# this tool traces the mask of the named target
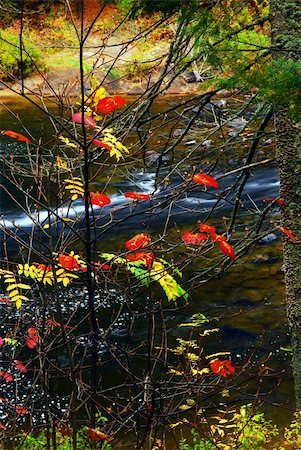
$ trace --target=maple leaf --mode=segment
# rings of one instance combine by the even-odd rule
[[[216,188],[220,187],[219,186],[218,183],[216,179],[208,175],[202,173],[198,173],[193,176],[192,180],[197,183],[200,184],[211,187]]]
[[[97,111],[103,114],[108,114],[121,107],[125,105],[125,99],[121,96],[110,96],[103,98],[98,102],[97,107],[96,106]]]
[[[96,122],[87,114],[85,112],[83,116],[84,118],[84,123],[87,127],[92,128],[96,128],[97,126]],[[80,112],[76,112],[78,113],[74,113],[72,117],[72,121],[78,124],[82,124],[82,113]]]
[[[184,231],[181,237],[184,242],[184,243],[194,245],[196,245],[205,240],[207,240],[208,236],[204,234],[198,233],[193,233],[188,231]]]
[[[220,250],[227,256],[232,260],[236,259],[235,258],[235,252],[232,246],[227,242],[223,240],[220,240],[219,242]]]
[[[95,193],[91,192],[90,195],[90,199],[89,203],[95,205],[100,206],[101,208],[111,203],[111,202],[110,198],[106,195],[102,193],[96,192]]]
[[[216,374],[221,376],[226,377],[235,373],[235,369],[232,364],[233,363],[229,360],[223,360],[215,359],[209,363],[211,370]]]
[[[109,443],[113,440],[112,439],[111,436],[107,435],[107,434],[96,429],[90,428],[88,428],[87,433],[90,439],[95,442],[99,442],[99,441],[103,440]]]
[[[15,132],[11,130],[3,130],[2,129],[1,134],[11,137],[12,138],[18,139],[16,140],[21,141],[28,143],[30,143],[30,140],[28,138],[21,134],[17,132]]]
[[[280,226],[279,228],[292,242],[297,243],[298,241],[298,240],[292,233],[289,229],[283,226]]]
[[[149,235],[145,233],[141,233],[136,235],[125,243],[126,248],[129,250],[134,251],[147,246],[151,241],[151,239]]]
[[[150,194],[139,193],[133,192],[127,192],[123,195],[127,198],[130,198],[137,201],[143,201],[152,199]]]

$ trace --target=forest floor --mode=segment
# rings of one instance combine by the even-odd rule
[[[95,21],[99,7],[99,0],[90,0],[87,4],[84,23],[86,30],[94,22],[84,47],[84,66],[86,73],[93,71],[99,80],[103,80],[105,86],[111,94],[118,93],[139,95],[144,92],[147,86],[154,84],[158,80],[168,52],[170,41],[173,37],[175,26],[171,20],[159,26],[155,25],[160,19],[159,15],[131,20],[125,20],[124,15],[119,9],[111,5],[104,8],[99,17]],[[36,71],[25,79],[24,85],[28,93],[41,94],[45,96],[54,96],[54,91],[60,95],[76,95],[79,88],[79,52],[77,31],[80,25],[75,13],[72,19],[69,12],[61,8],[54,8],[44,13],[40,12],[25,19],[24,26],[24,41],[28,48],[32,48],[40,54],[40,72]],[[190,94],[198,91],[201,83],[195,82],[194,73],[188,72],[174,81],[166,94]],[[18,36],[21,24],[16,20],[5,30]],[[10,79],[8,85],[18,92],[21,88],[21,84],[17,76],[14,80]],[[8,94],[7,81],[0,83],[2,94]],[[149,27],[153,27],[152,31],[148,33]]]

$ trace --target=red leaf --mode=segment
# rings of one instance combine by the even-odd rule
[[[134,251],[145,247],[151,242],[151,238],[145,233],[141,233],[136,235],[125,243],[126,248],[129,250]]]
[[[58,261],[61,265],[63,267],[69,270],[79,269],[79,264],[77,260],[72,256],[68,255],[61,255],[58,257]]]
[[[112,149],[109,145],[100,140],[101,139],[96,138],[92,139],[91,137],[91,143],[96,146],[101,147],[109,151],[113,150]]]
[[[150,268],[155,258],[155,256],[153,253],[143,252],[137,252],[135,253],[134,253],[127,255],[127,260],[131,262],[140,261],[144,261],[148,268]]]
[[[115,97],[114,95],[114,98],[117,108],[123,107],[126,103],[126,101],[124,97],[116,95]]]
[[[202,173],[198,173],[193,176],[192,180],[197,183],[215,188],[218,188],[219,186],[217,180],[210,176]]]
[[[213,232],[211,234],[212,241],[215,242],[220,242],[224,241],[224,242],[228,239],[225,236],[216,234],[217,233]]]
[[[4,345],[5,343],[4,339],[1,337],[0,338],[0,346]]]
[[[98,127],[96,123],[88,114],[84,113],[84,123],[87,127],[92,128]],[[80,112],[76,112],[78,113],[74,113],[72,117],[72,121],[78,124],[82,124],[82,113]]]
[[[17,405],[15,408],[16,413],[19,415],[24,415],[28,413],[28,409],[20,405]]]
[[[100,263],[92,261],[91,264],[93,267],[105,270],[110,270],[112,267],[109,265],[104,263]]]
[[[29,335],[26,339],[26,343],[27,347],[32,349],[38,344],[39,340],[38,331],[36,328],[32,327],[30,327],[27,331],[28,335]]]
[[[0,377],[4,378],[4,380],[8,382],[12,382],[13,380],[13,376],[9,373],[4,371],[0,371]]]
[[[103,98],[99,101],[96,108],[98,112],[99,112],[103,114],[108,114],[121,107],[125,105],[125,100],[123,97],[119,96],[111,96]]]
[[[92,261],[91,264],[93,268],[97,269],[110,270],[112,267],[109,265],[103,263],[99,263]],[[86,271],[87,273],[87,266],[83,266],[79,268],[81,269],[80,270],[85,273]]]
[[[87,431],[87,433],[89,437],[92,441],[97,442],[101,440],[103,440],[109,443],[112,441],[112,438],[108,435],[98,430],[91,428],[90,427]]]
[[[123,195],[127,198],[130,198],[137,201],[139,200],[143,201],[152,199],[151,198],[151,195],[149,194],[140,193],[132,192],[127,192]]]
[[[1,421],[0,423],[0,429],[5,430],[8,428],[3,424],[2,423]]]
[[[263,200],[263,202],[267,202],[272,201],[270,202],[275,202],[281,205],[285,205],[285,201],[281,199],[279,199],[272,197],[264,197]]]
[[[209,239],[208,238],[208,236],[204,234],[198,233],[193,233],[188,231],[184,231],[181,237],[184,242],[184,243],[189,244],[196,245],[194,244],[199,244],[201,241]]]
[[[1,134],[17,139],[18,141],[22,141],[28,143],[30,143],[30,140],[28,138],[21,134],[17,132],[15,132],[11,130],[3,130],[2,129]]]
[[[221,240],[219,242],[220,250],[227,256],[232,260],[236,259],[235,258],[235,252],[232,246],[228,242]]]
[[[20,370],[23,373],[27,373],[28,371],[26,367],[18,360],[14,360],[14,362],[16,369]]]
[[[283,226],[281,226],[279,227],[282,232],[290,239],[294,242],[296,243],[299,242],[296,238],[292,233],[290,230]]]
[[[101,208],[111,203],[111,202],[110,198],[106,195],[105,194],[96,192],[96,193],[91,192],[90,195],[90,199],[89,203],[95,205],[100,206]]]
[[[221,376],[226,377],[234,373],[235,373],[235,369],[232,365],[231,361],[229,360],[222,360],[216,359],[210,362],[210,367],[212,371],[216,374]]]
[[[9,297],[1,297],[0,300],[0,302],[6,304],[6,305],[10,305],[11,303],[8,298]]]
[[[33,336],[28,336],[26,339],[26,343],[27,347],[31,349],[35,348],[39,341],[39,336],[37,335],[31,335]]]
[[[208,233],[212,234],[215,233],[216,228],[213,226],[212,226],[205,224],[199,224],[199,231],[202,232]]]

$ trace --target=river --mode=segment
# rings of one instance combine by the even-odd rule
[[[223,350],[231,351],[234,366],[243,366],[249,357],[255,366],[259,361],[271,368],[271,376],[264,379],[261,392],[274,391],[268,398],[264,408],[268,416],[281,426],[287,423],[294,408],[292,380],[289,355],[280,348],[288,345],[285,305],[281,237],[276,229],[253,246],[248,254],[234,264],[228,271],[204,284],[194,283],[189,307],[180,307],[180,312],[166,311],[165,320],[170,344],[175,344],[177,338],[187,336],[186,330],[178,327],[179,323],[188,321],[192,314],[200,312],[212,319],[213,327],[218,326],[221,331],[208,339],[207,345],[214,351]],[[106,230],[100,234],[110,252],[121,248],[125,240],[145,228],[156,234],[168,223],[171,229],[169,237],[179,236],[179,230],[194,228],[197,220],[210,214],[210,221],[222,230],[222,225],[231,213],[235,200],[230,191],[227,198],[219,202],[213,213],[210,213],[212,206],[216,204],[217,194],[194,187],[187,193],[179,191],[172,208],[165,205],[165,200],[183,181],[183,172],[177,171],[170,173],[170,164],[167,159],[158,173],[155,162],[156,155],[149,153],[148,168],[133,163],[131,173],[124,177],[118,176],[108,189],[111,203],[99,217],[99,224]],[[27,128],[36,139],[42,133],[44,143],[52,140],[53,132],[51,124],[38,109],[23,99],[9,97],[3,100],[5,107],[0,105],[0,128],[24,132]],[[253,169],[244,189],[241,204],[239,225],[237,229],[237,240],[252,219],[252,208],[256,205],[263,207],[263,197],[277,197],[279,185],[276,167],[270,163]],[[1,227],[18,232],[18,236],[25,238],[34,227],[33,219],[43,224],[48,216],[47,211],[41,208],[37,217],[30,217],[2,190],[1,199]],[[241,150],[228,147],[228,152],[220,154],[218,163],[211,174],[218,178],[226,171],[233,170],[239,165],[235,157]],[[179,161],[198,141],[202,141],[209,128],[199,123],[179,147],[175,162]],[[121,316],[110,331],[110,340],[122,345],[127,336],[126,316]],[[128,216],[128,201],[122,194],[128,191],[137,191],[154,194],[152,200],[131,206]],[[8,157],[11,153],[24,158],[25,144],[12,142],[6,137],[0,145],[0,151]],[[102,293],[98,293],[98,300],[108,312],[103,312],[104,322],[110,319],[111,309],[120,303],[120,291],[111,289],[110,302],[105,305]],[[75,200],[72,210],[63,204],[56,210],[57,214],[73,219],[84,212],[83,200]],[[144,315],[140,313],[135,321],[132,343],[136,345],[147,337]],[[185,269],[182,286],[188,288],[191,278],[203,270],[202,261],[196,260]],[[151,149],[159,149],[161,140],[168,136],[169,128],[164,124],[160,136],[151,136]],[[161,99],[157,102],[155,112],[160,112],[168,105],[183,101],[181,97]],[[15,240],[6,236],[6,246],[11,257],[16,257],[19,250]],[[101,190],[106,182],[106,175],[100,175],[93,182],[93,190]],[[222,188],[226,189],[234,183],[237,173],[220,180]],[[268,217],[268,221],[278,221],[280,208],[275,207]],[[208,145],[213,153],[217,136],[201,147],[202,155]],[[168,257],[183,257],[183,248],[169,251]],[[272,151],[271,144],[267,139],[267,152],[262,148],[262,159],[269,157]],[[14,184],[2,180],[1,184],[14,194]],[[240,140],[242,147],[248,144],[250,135],[246,132]],[[185,124],[185,120],[173,128],[175,137]],[[104,384],[109,385],[110,373],[104,370]],[[56,111],[57,107],[49,101],[46,106],[52,111]],[[160,184],[168,175],[168,184]],[[132,143],[134,138],[129,136],[128,143]],[[229,132],[236,133],[234,125]],[[73,307],[69,305],[67,309],[69,314]],[[250,388],[253,392],[256,388],[250,383]],[[278,379],[283,379],[276,389]],[[20,120],[25,128],[21,131]],[[95,207],[95,213],[99,214],[99,209]]]

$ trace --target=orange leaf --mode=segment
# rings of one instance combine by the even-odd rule
[[[279,227],[282,232],[290,239],[294,242],[297,243],[298,241],[299,240],[295,238],[295,237],[290,230],[283,226],[281,226]]]
[[[215,242],[219,242],[223,241],[225,242],[227,240],[225,236],[216,234],[217,233],[213,232],[211,234],[212,241]]]
[[[18,360],[14,360],[14,362],[16,369],[20,370],[23,373],[27,373],[28,371],[26,367]]]
[[[0,422],[0,429],[5,430],[8,428],[6,426],[1,423],[3,422]]]
[[[151,241],[151,239],[148,234],[145,233],[141,233],[136,235],[125,243],[125,245],[128,250],[134,251],[147,246]]]
[[[32,327],[28,328],[27,332],[29,336],[33,336],[38,334],[38,330],[35,328]]]
[[[100,431],[92,428],[87,429],[87,433],[89,437],[92,441],[97,442],[101,440],[103,440],[109,443],[112,441],[112,438],[108,435],[103,432]]]
[[[30,143],[30,140],[28,138],[21,134],[17,132],[15,132],[11,130],[3,130],[2,129],[1,134],[17,139],[18,141],[22,141],[28,143]]]
[[[37,269],[45,272],[51,271],[52,269],[50,265],[42,264],[38,264]]]
[[[15,408],[16,413],[20,415],[24,415],[28,413],[28,409],[20,405],[17,405]]]
[[[57,425],[57,428],[62,435],[62,436],[67,437],[73,436],[72,435],[72,433],[69,427],[63,423],[61,423]]]
[[[205,224],[199,224],[199,231],[202,232],[208,233],[212,234],[215,233],[216,228],[213,226],[212,226]]]
[[[149,194],[140,193],[132,192],[127,192],[123,195],[127,198],[130,198],[137,201],[139,200],[143,201],[152,199],[151,198],[151,195]]]
[[[221,240],[219,242],[220,250],[227,256],[232,260],[236,259],[235,258],[235,252],[232,246],[228,242]]]
[[[208,236],[204,234],[198,233],[193,233],[188,231],[184,231],[181,237],[185,244],[189,244],[194,245],[199,244],[201,241],[209,239],[208,238]]]
[[[219,186],[217,180],[210,176],[202,173],[198,173],[193,176],[192,180],[197,183],[215,188],[218,188]]]

